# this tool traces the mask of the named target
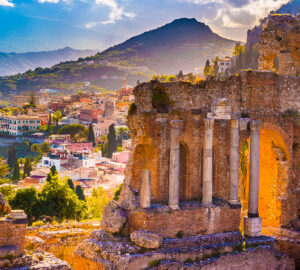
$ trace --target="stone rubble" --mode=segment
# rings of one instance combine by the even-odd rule
[[[159,248],[159,247],[162,243],[162,237],[155,233],[148,232],[140,230],[138,231],[136,231],[130,234],[130,238],[132,242],[133,242],[141,247],[152,249]]]
[[[104,209],[101,226],[105,231],[112,233],[116,233],[120,231],[126,221],[126,215],[124,211],[118,204],[115,200],[112,200]]]

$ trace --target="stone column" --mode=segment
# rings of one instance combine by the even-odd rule
[[[250,157],[249,186],[249,190],[248,213],[248,217],[245,217],[245,235],[253,237],[261,235],[261,228],[262,222],[258,212],[258,205],[259,183],[259,151],[260,129],[260,122],[252,120],[250,124],[251,131],[250,140]]]
[[[143,208],[149,208],[151,205],[151,192],[150,175],[150,170],[144,169],[142,172],[142,181],[140,199],[140,206]]]
[[[203,155],[203,203],[208,205],[212,204],[212,194],[213,174],[212,154],[213,152],[212,148],[213,142],[213,131],[214,119],[205,118],[204,120],[205,124],[204,144]]]
[[[179,209],[179,170],[180,162],[179,157],[180,159],[180,128],[182,121],[180,120],[173,120],[169,123],[171,124],[170,139],[170,156],[169,177],[169,207],[174,210]]]
[[[230,173],[229,194],[229,203],[232,205],[240,205],[239,201],[238,200],[238,186],[239,174],[238,176],[239,168],[239,120],[235,119],[231,119],[233,120],[230,120]]]
[[[158,156],[158,165],[159,195],[159,200],[162,201],[168,201],[168,192],[167,188],[168,174],[168,169],[167,169],[169,165],[168,162],[169,156],[169,152],[167,147],[168,143],[168,126],[167,119],[163,118],[159,118],[156,120],[159,125],[160,133],[159,147]]]

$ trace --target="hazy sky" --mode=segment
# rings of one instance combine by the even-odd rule
[[[247,29],[255,25],[259,18],[263,17],[269,12],[278,8],[289,0],[157,0],[0,0],[0,51],[15,51],[20,52],[25,51],[50,50],[68,46],[83,49],[102,49],[120,42],[148,30],[156,28],[170,22],[175,19],[183,17],[194,18],[209,25],[215,32],[224,37],[245,41]]]

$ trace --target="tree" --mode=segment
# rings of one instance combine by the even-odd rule
[[[7,165],[1,156],[0,159],[0,178],[3,178],[9,174],[9,172],[10,168],[8,164]]]
[[[31,171],[32,171],[32,165],[29,157],[28,156],[25,158],[24,169],[24,178],[27,176],[29,176]]]
[[[7,202],[10,202],[14,197],[16,192],[15,191],[14,187],[11,185],[3,185],[1,186],[0,184],[0,192],[4,197]]]
[[[74,191],[74,186],[73,181],[69,178],[67,181],[69,187]]]
[[[83,131],[88,131],[88,129],[82,125],[80,124],[70,124],[72,125],[67,125],[59,129],[58,134],[70,134],[72,139],[74,139],[75,135],[78,134]]]
[[[105,190],[103,187],[99,187],[97,188],[93,188],[92,194],[87,200],[88,214],[88,218],[92,218],[101,219],[104,209],[105,206],[109,203],[109,199]]]
[[[94,132],[92,123],[90,123],[88,129],[88,141],[93,143],[93,147],[97,146],[96,145]]]
[[[206,76],[210,74],[210,62],[207,58],[206,63],[204,69],[204,75]]]
[[[13,146],[11,146],[8,152],[8,157],[7,162],[11,169],[12,169],[14,165],[17,161],[17,157],[16,148],[13,144]]]
[[[35,158],[37,158],[38,153],[42,152],[41,151],[38,144],[33,144],[32,146],[31,144],[30,150],[35,153]]]
[[[51,169],[50,167],[50,171],[52,176],[56,176],[57,174],[57,170],[55,165],[52,165]]]
[[[117,137],[117,141],[118,145],[122,145],[122,140],[125,140],[129,138],[129,129],[126,127],[119,127],[119,129],[118,127],[116,131]]]
[[[49,134],[51,130],[51,124],[52,126],[51,119],[52,121],[51,112],[50,110],[49,115],[48,125],[47,130]]]
[[[70,189],[67,183],[63,183],[59,182],[58,177],[56,176],[52,178],[51,182],[46,182],[40,195],[39,207],[40,211],[39,215],[45,215],[55,217],[60,221],[64,219],[75,219],[80,220],[84,215],[86,211],[86,203],[78,199],[77,195]]]
[[[28,223],[31,224],[32,222],[33,217],[37,216],[37,212],[38,210],[37,206],[38,198],[38,193],[36,189],[32,187],[28,188],[22,189],[17,190],[15,195],[9,202],[10,206],[14,209],[20,209],[24,210],[28,218]]]
[[[112,157],[112,153],[116,152],[117,148],[116,135],[114,124],[113,124],[109,126],[109,133],[107,137],[108,138],[107,153],[107,157],[110,158]]]
[[[177,76],[178,81],[179,80],[183,80],[184,78],[183,72],[180,70],[178,75]]]
[[[60,119],[61,121],[62,115],[61,111],[57,110],[53,115],[53,119],[55,120],[56,124],[56,128],[58,131],[58,126]]]
[[[20,178],[20,171],[19,164],[20,163],[16,162],[13,168],[12,173],[12,180],[14,180],[18,181]]]
[[[45,142],[41,144],[40,143],[39,147],[41,151],[42,155],[44,153],[47,153],[51,151],[51,147],[49,143]]]
[[[82,187],[79,185],[77,185],[75,191],[75,192],[80,200],[85,201],[86,201],[86,200]]]

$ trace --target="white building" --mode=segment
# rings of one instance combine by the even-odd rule
[[[218,65],[219,69],[218,72],[221,73],[225,73],[227,69],[230,70],[233,66],[233,61],[230,57],[226,57],[223,59],[219,59],[218,61]]]

